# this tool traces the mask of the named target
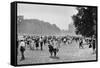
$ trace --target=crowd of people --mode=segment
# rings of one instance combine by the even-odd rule
[[[78,45],[80,49],[81,47],[83,50],[84,46],[83,48],[84,44],[87,44],[89,48],[92,48],[93,50],[93,54],[95,54],[96,48],[96,40],[94,36],[91,38],[86,38],[80,37],[70,36],[66,35],[68,36],[43,36],[29,35],[20,35],[22,36],[18,36],[17,43],[18,43],[17,46],[17,50],[19,47],[21,55],[21,60],[20,58],[21,61],[25,59],[25,57],[24,53],[26,49],[26,48],[30,48],[29,49],[34,51],[35,50],[42,50],[40,51],[44,50],[44,47],[47,46],[48,46],[48,50],[50,54],[51,58],[52,56],[55,57],[56,57],[58,52],[59,52],[59,48],[62,46],[60,44],[62,43],[67,44],[65,43],[69,44],[73,43],[73,41],[77,42],[80,44]]]

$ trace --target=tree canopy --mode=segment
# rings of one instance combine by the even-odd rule
[[[92,37],[90,36],[95,35],[96,37],[96,33],[97,19],[97,7],[77,7],[76,10],[77,8],[78,12],[77,14],[72,16],[73,21],[76,29],[76,34],[80,34],[86,37]]]

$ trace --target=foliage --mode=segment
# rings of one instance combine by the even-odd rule
[[[96,27],[95,27],[97,24],[97,7],[77,7],[76,10],[77,8],[78,12],[77,14],[72,16],[72,18],[74,22],[74,24],[76,28],[76,34],[80,34],[87,37],[91,37],[92,35],[96,35]]]

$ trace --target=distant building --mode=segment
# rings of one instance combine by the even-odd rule
[[[74,34],[75,34],[75,27],[72,22],[71,24],[69,24],[68,28],[68,32]]]
[[[17,24],[22,23],[22,22],[24,18],[24,16],[17,16]]]
[[[82,35],[77,35],[75,32],[75,27],[73,23],[71,23],[70,25],[69,23],[68,30],[68,35],[79,37],[82,37]]]
[[[73,23],[72,23],[68,25],[68,30],[62,30],[62,31],[61,35],[64,36],[68,35],[75,36],[76,35],[75,31],[75,27],[74,27]]]

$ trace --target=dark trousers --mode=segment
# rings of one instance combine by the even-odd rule
[[[56,53],[57,53],[56,49],[54,49],[54,55],[56,58]]]
[[[54,54],[55,58],[58,51],[59,50],[55,48],[53,49],[49,49],[49,51],[52,57],[53,52]]]
[[[25,59],[24,52],[25,52],[25,48],[21,46],[20,50],[21,54],[21,61]]]
[[[43,43],[41,41],[40,45],[42,51],[43,49]]]
[[[24,60],[25,59],[24,52],[25,51],[21,51],[21,60]]]

